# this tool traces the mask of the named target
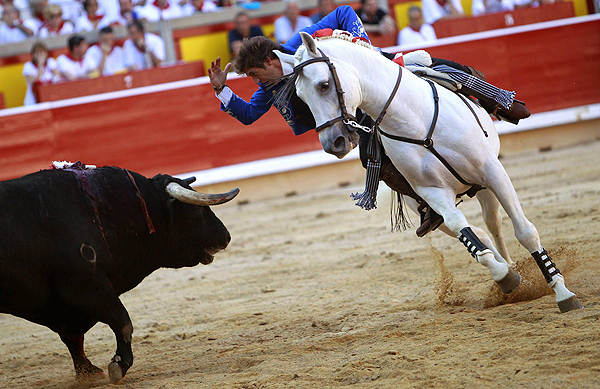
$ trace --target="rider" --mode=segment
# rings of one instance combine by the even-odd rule
[[[274,102],[274,94],[283,86],[283,82],[272,85],[265,85],[270,81],[276,80],[285,75],[292,73],[292,67],[279,58],[278,52],[293,54],[302,43],[300,35],[296,34],[284,44],[276,43],[264,37],[253,37],[244,42],[235,61],[235,71],[240,74],[245,74],[253,79],[259,86],[248,103],[234,93],[226,84],[227,74],[232,65],[228,63],[222,71],[220,57],[212,62],[208,72],[210,80],[217,97],[221,102],[221,110],[247,125],[257,120],[274,105],[291,128],[295,135],[300,135],[315,128],[315,121],[307,105],[293,93],[289,100],[282,103]],[[436,214],[419,198],[406,180],[389,161],[384,161],[381,172],[381,177],[387,185],[397,192],[414,198],[422,204],[421,208],[427,208],[427,213],[422,215],[422,224],[417,230],[417,235],[422,236],[441,224],[441,216]],[[337,29],[350,32],[354,36],[368,39],[361,21],[350,6],[340,6],[317,23],[302,30],[310,34],[323,29]],[[444,64],[461,70],[469,76],[473,75],[480,78],[480,72],[451,61],[433,58],[434,64]],[[491,99],[487,103],[500,113],[517,121],[528,116],[528,110],[525,117],[522,111],[516,112],[518,116],[514,116],[514,112],[510,112]],[[366,167],[366,154],[363,147],[366,133],[361,130],[361,160]],[[389,58],[394,56],[384,53]]]

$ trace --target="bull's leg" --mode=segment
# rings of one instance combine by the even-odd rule
[[[481,206],[483,219],[494,241],[494,245],[498,252],[499,257],[497,257],[498,260],[502,259],[512,266],[514,264],[510,257],[509,253],[506,247],[501,230],[502,216],[500,212],[500,203],[493,193],[489,190],[482,190],[477,193],[477,198]]]
[[[109,281],[97,272],[94,276],[95,280],[85,287],[73,285],[76,291],[72,290],[64,292],[63,298],[71,305],[82,311],[89,317],[106,324],[111,328],[115,335],[117,343],[117,350],[108,367],[109,376],[111,383],[119,382],[125,375],[127,371],[133,364],[133,355],[131,346],[133,327],[129,315]]]
[[[76,374],[78,379],[84,379],[95,376],[103,376],[103,370],[92,364],[86,356],[83,345],[84,343],[84,335],[77,335],[59,334],[61,339],[68,349],[72,357]]]
[[[429,188],[419,187],[418,192],[430,205],[434,210],[443,216],[446,227],[451,232],[454,237],[458,237],[465,245],[471,254],[478,262],[486,267],[490,272],[492,279],[497,282],[499,286],[504,293],[509,293],[519,285],[520,281],[520,277],[508,265],[505,261],[497,261],[493,251],[483,244],[477,236],[472,230],[468,222],[462,213],[456,207],[454,203],[454,192],[446,189],[427,187]],[[478,229],[479,232],[486,237],[488,242],[492,243],[482,230]]]
[[[553,263],[541,244],[538,232],[534,225],[526,218],[520,204],[515,190],[508,175],[500,162],[496,160],[487,164],[487,168],[486,175],[489,181],[487,186],[492,190],[512,221],[516,238],[533,256],[545,277],[549,287],[553,289],[556,295],[556,301],[562,313],[575,309],[583,308],[577,299],[576,295],[566,288],[563,276]]]

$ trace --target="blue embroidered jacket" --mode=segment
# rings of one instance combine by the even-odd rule
[[[273,104],[273,95],[284,85],[281,83],[270,87],[268,90],[260,83],[259,88],[253,95],[249,103],[245,101],[234,93],[227,107],[221,104],[221,110],[229,114],[247,126],[259,119],[262,115],[268,111]],[[361,21],[350,6],[341,6],[315,24],[302,30],[310,34],[316,31],[327,28],[345,30],[358,37],[368,38]],[[294,111],[291,104],[288,100],[285,104],[275,106],[291,128],[295,135],[300,135],[312,129],[295,121]],[[296,34],[282,46],[285,53],[293,55],[302,43],[300,34]]]

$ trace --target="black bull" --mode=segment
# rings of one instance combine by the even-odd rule
[[[207,205],[220,204],[234,198],[238,190],[220,195],[206,195],[195,192],[188,186],[193,179],[179,180],[167,175],[158,175],[150,180],[136,173],[113,167],[86,170],[77,165],[71,169],[46,170],[0,183],[0,313],[8,313],[48,327],[59,335],[72,356],[77,376],[102,374],[102,370],[92,364],[85,355],[83,345],[85,333],[98,322],[108,324],[116,336],[117,350],[108,368],[111,383],[120,380],[133,362],[131,344],[133,327],[128,313],[118,296],[132,289],[155,270],[162,267],[177,268],[211,263],[214,254],[228,245],[230,236],[226,228]]]

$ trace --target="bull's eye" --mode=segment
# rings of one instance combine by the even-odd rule
[[[321,83],[320,87],[322,92],[324,92],[329,89],[330,84],[329,83],[328,81]]]

